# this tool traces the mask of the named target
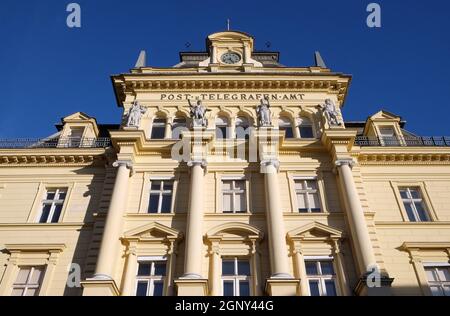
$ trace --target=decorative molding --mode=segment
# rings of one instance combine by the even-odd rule
[[[450,154],[442,154],[436,153],[430,154],[408,153],[400,153],[388,153],[390,154],[376,153],[367,154],[361,153],[356,153],[351,156],[357,157],[357,158],[360,165],[414,165],[418,164],[423,165],[450,165]]]
[[[86,155],[78,153],[79,154],[72,154],[68,155],[63,153],[59,154],[40,154],[40,155],[25,153],[21,154],[9,155],[0,155],[0,167],[20,167],[27,166],[31,167],[42,166],[44,165],[48,167],[65,166],[80,166],[91,165],[97,163],[106,163],[107,160],[105,156],[103,150],[102,154],[96,155]]]

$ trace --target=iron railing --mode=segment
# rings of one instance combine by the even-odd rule
[[[41,139],[34,139],[30,138],[22,139],[0,139],[0,149],[23,149],[46,148],[106,148],[110,146],[111,142],[110,138],[75,138],[67,137],[63,138]]]
[[[450,147],[450,137],[415,137],[411,136],[399,137],[374,137],[360,136],[355,139],[355,144],[362,147],[427,147]]]

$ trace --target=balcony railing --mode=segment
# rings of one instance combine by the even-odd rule
[[[374,137],[360,136],[355,139],[355,144],[362,147],[426,147],[450,147],[450,137],[413,137],[409,136],[405,137]]]
[[[39,139],[0,139],[0,149],[24,149],[47,148],[106,148],[110,146],[111,142],[110,138],[75,138],[67,137],[65,138]]]

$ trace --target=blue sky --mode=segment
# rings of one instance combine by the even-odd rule
[[[443,0],[395,0],[377,1],[382,6],[382,29],[371,29],[366,26],[366,6],[373,1],[359,0],[276,1],[236,0],[145,1],[141,0],[77,0],[82,9],[82,29],[69,29],[66,25],[66,5],[73,1],[57,0],[1,0],[0,5],[0,96],[0,138],[47,136],[55,131],[54,126],[64,116],[79,111],[92,115],[101,123],[119,123],[120,109],[116,106],[109,75],[125,72],[132,68],[141,48],[148,51],[148,64],[156,66],[172,66],[178,62],[178,52],[186,50],[185,43],[191,42],[190,50],[204,50],[206,35],[225,29],[227,17],[231,19],[232,29],[248,32],[255,37],[257,49],[265,49],[265,42],[272,42],[271,50],[281,51],[281,63],[290,66],[312,66],[314,50],[319,50],[329,67],[336,71],[353,74],[353,81],[344,110],[345,120],[363,120],[382,108],[402,116],[408,122],[407,129],[425,136],[449,135],[450,99],[450,26],[450,2]]]

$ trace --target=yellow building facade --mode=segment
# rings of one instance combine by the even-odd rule
[[[253,37],[241,32],[227,31],[209,35],[205,52],[180,52],[180,63],[167,69],[147,66],[144,51],[131,72],[111,77],[117,102],[124,112],[118,125],[99,124],[94,118],[80,112],[63,118],[56,134],[40,140],[0,140],[0,295],[205,296],[268,296],[435,295],[450,295],[450,139],[443,137],[419,137],[406,130],[401,117],[383,110],[360,122],[346,122],[341,114],[351,81],[351,76],[329,70],[317,52],[315,65],[308,67],[287,67],[280,64],[278,52],[255,52]]]

